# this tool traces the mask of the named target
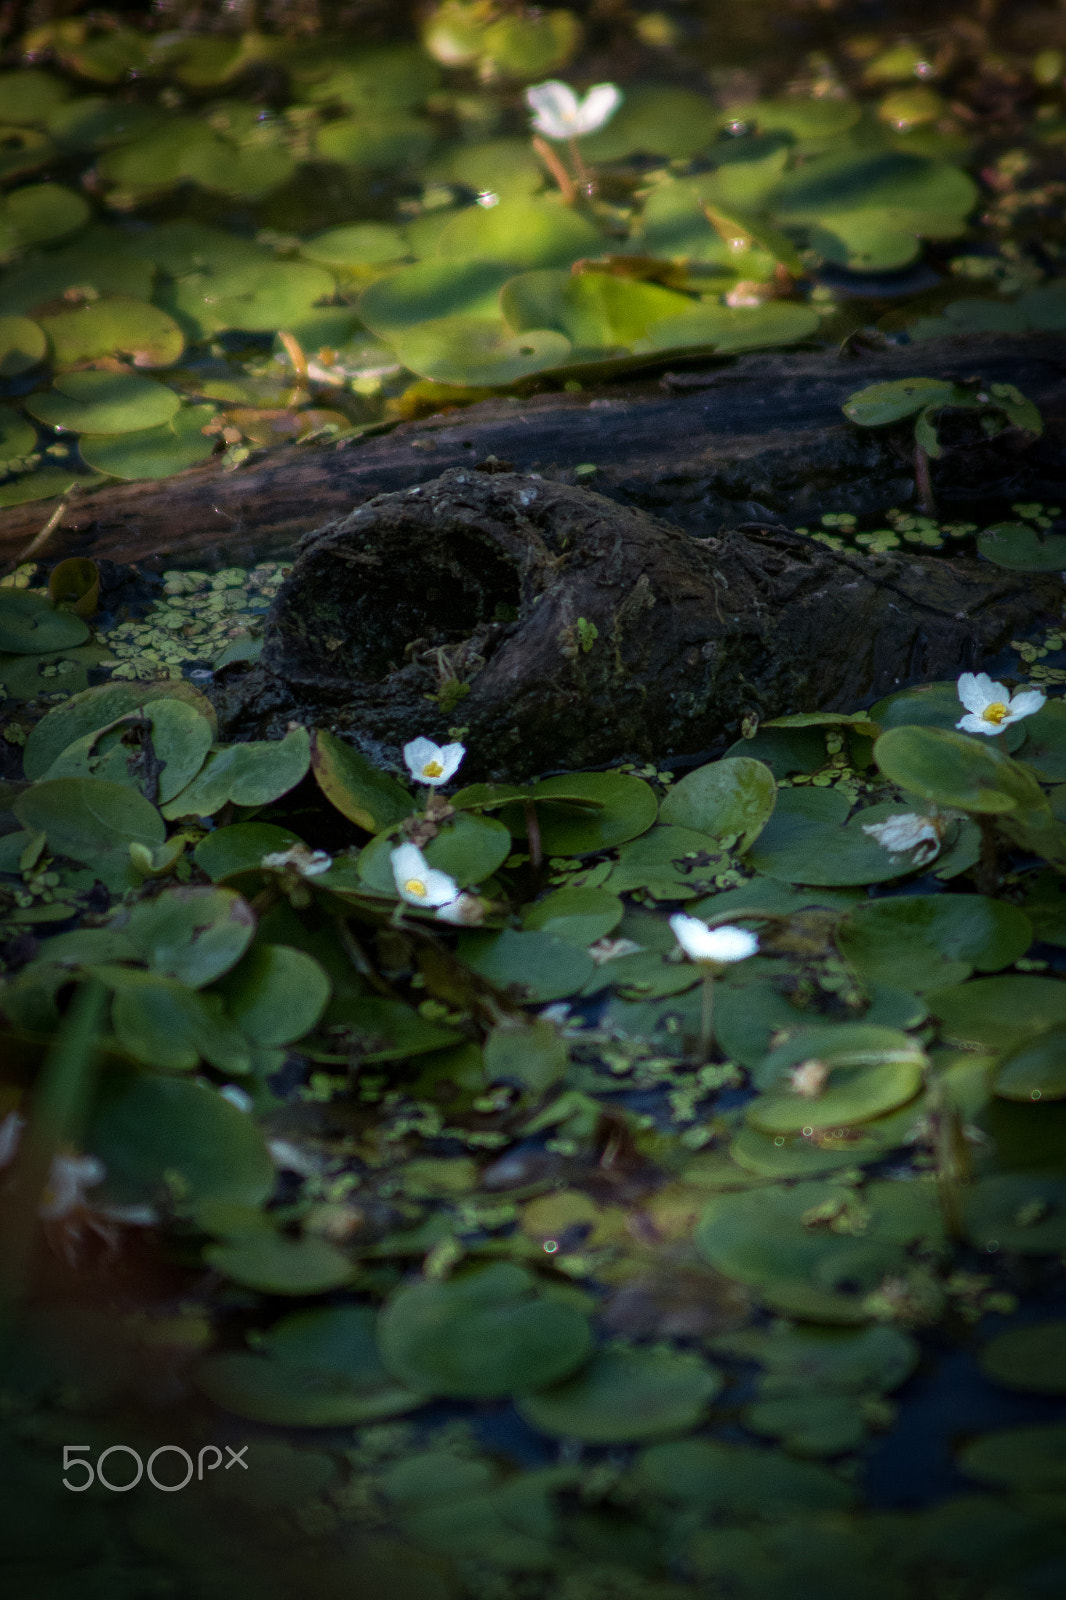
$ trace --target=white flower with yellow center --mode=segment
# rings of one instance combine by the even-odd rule
[[[758,950],[758,937],[749,931],[735,926],[727,925],[711,928],[700,919],[680,913],[670,916],[670,926],[684,954],[697,965],[729,964],[746,959]]]
[[[434,787],[447,783],[457,770],[465,755],[465,748],[460,742],[441,747],[426,737],[421,736],[403,746],[404,759],[413,778]]]
[[[949,819],[935,814],[904,813],[891,816],[881,823],[862,825],[862,831],[875,839],[884,849],[893,854],[913,853],[915,865],[924,865],[939,853],[943,836]]]
[[[622,103],[622,91],[611,82],[592,86],[580,101],[571,86],[557,80],[550,80],[527,88],[524,98],[533,113],[532,126],[536,132],[552,140],[565,141],[591,133],[604,125]]]
[[[967,673],[960,676],[957,687],[960,700],[968,713],[955,724],[957,728],[970,732],[995,736],[1013,723],[1037,712],[1043,707],[1046,698],[1042,691],[1034,689],[1021,690],[1012,696],[1004,684],[992,681],[986,673],[974,674]]]
[[[457,883],[447,873],[431,868],[419,847],[413,843],[408,842],[392,850],[390,858],[396,887],[402,899],[411,904],[433,909],[449,905],[458,899],[460,892]]]

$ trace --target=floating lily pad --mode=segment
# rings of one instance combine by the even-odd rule
[[[310,764],[310,745],[307,731],[301,727],[288,732],[281,741],[255,741],[225,747],[210,755],[196,778],[163,808],[169,819],[212,815],[229,801],[242,805],[265,805],[291,790],[303,778]]]
[[[17,125],[28,124],[44,125],[57,106],[66,99],[70,92],[68,85],[60,78],[52,74],[31,68],[21,69],[0,73],[0,104],[4,121]]]
[[[730,1142],[729,1151],[731,1158],[747,1171],[777,1179],[814,1178],[827,1173],[860,1166],[881,1159],[898,1140],[882,1132],[876,1120],[855,1127],[845,1126],[837,1130],[821,1130],[817,1140],[802,1133],[782,1134],[764,1133],[749,1125],[742,1128]]]
[[[523,926],[528,930],[540,930],[584,949],[613,930],[622,919],[624,908],[617,895],[603,889],[589,888],[561,888],[526,907],[523,913]]]
[[[312,737],[312,771],[320,789],[335,807],[353,823],[373,834],[387,828],[411,812],[412,802],[409,792],[396,780],[384,773],[357,750],[324,730],[316,730]]]
[[[927,895],[885,899],[856,907],[839,925],[836,937],[842,953],[864,980],[923,991],[965,981],[974,970],[989,971],[1012,965],[1028,948],[1033,936],[1032,924],[1017,908],[981,895],[960,896]]]
[[[698,830],[719,840],[727,837],[736,841],[736,849],[742,854],[752,845],[768,822],[774,809],[777,790],[772,773],[762,762],[744,757],[733,757],[714,762],[690,772],[670,788],[659,809],[662,822]]]
[[[107,479],[86,468],[40,468],[30,473],[12,480],[0,486],[0,507],[9,507],[42,500],[57,498],[66,494],[76,485],[82,488],[91,488]]]
[[[236,874],[259,869],[264,855],[283,852],[294,845],[304,843],[298,836],[289,830],[274,824],[261,822],[234,823],[204,835],[192,853],[198,867],[216,883]]]
[[[24,770],[31,781],[43,777],[57,757],[73,742],[161,698],[179,699],[192,706],[214,731],[215,715],[211,702],[190,684],[179,681],[162,681],[149,684],[114,682],[85,690],[49,711],[32,730],[23,753]]]
[[[416,44],[405,43],[341,51],[331,45],[309,60],[297,60],[294,64],[294,74],[301,99],[317,105],[333,102],[363,111],[378,113],[400,110],[422,103],[440,81],[440,70]]]
[[[514,1083],[534,1095],[540,1095],[565,1075],[569,1060],[568,1046],[552,1023],[545,1021],[534,1021],[524,1026],[505,1022],[497,1025],[489,1035],[484,1046],[484,1071],[487,1082]]]
[[[31,252],[0,279],[0,309],[7,313],[24,314],[62,299],[67,290],[94,291],[98,294],[124,295],[143,300],[151,295],[153,272],[151,262],[141,258],[128,240],[117,231],[100,226],[87,229],[76,242],[54,250]]]
[[[692,302],[682,295],[661,286],[602,272],[571,273],[559,270],[543,270],[515,275],[500,293],[500,307],[510,326],[518,332],[548,328],[564,334],[575,348],[627,348],[646,336],[649,325],[691,309]]]
[[[337,1000],[329,1006],[325,1019],[328,1025],[343,1026],[362,1062],[369,1063],[398,1060],[444,1049],[460,1041],[461,1036],[456,1029],[422,1017],[403,1002],[374,997],[359,997],[355,1001]]]
[[[1035,715],[1028,718],[1019,726],[1024,738],[1024,749],[1020,758],[1044,780],[1054,782],[1066,781],[1066,704],[1060,698],[1047,701]]]
[[[581,147],[586,159],[593,163],[619,160],[635,154],[655,155],[670,158],[689,157],[706,148],[716,136],[722,121],[721,114],[709,99],[693,90],[671,85],[645,84],[628,89],[622,104],[606,126],[582,138]]]
[[[214,981],[238,962],[255,934],[255,916],[246,902],[234,890],[187,885],[169,889],[153,899],[143,900],[119,914],[113,926],[132,940],[151,969],[195,989]]]
[[[590,221],[551,197],[509,198],[488,209],[476,205],[460,212],[441,233],[436,252],[442,258],[477,258],[509,265],[516,272],[570,265],[574,260],[598,254],[604,247],[604,237]]]
[[[951,404],[959,394],[958,386],[950,380],[916,377],[875,384],[855,393],[844,402],[842,409],[849,420],[866,427],[886,425],[915,415],[927,407]]]
[[[446,262],[427,260],[397,270],[379,279],[365,290],[359,301],[360,316],[370,330],[387,339],[405,330],[414,329],[424,321],[455,320],[459,318],[496,319],[499,314],[498,296],[501,288],[511,275],[511,269],[495,262],[477,260]]]
[[[979,1358],[982,1369],[992,1380],[1012,1389],[1053,1394],[1066,1394],[1066,1320],[1053,1320],[1007,1330],[993,1338],[984,1346]]]
[[[720,1372],[698,1355],[670,1350],[633,1348],[600,1350],[579,1374],[536,1393],[525,1393],[516,1403],[523,1420],[542,1432],[596,1444],[616,1443],[683,1431],[697,1425],[724,1383]]]
[[[208,459],[215,450],[216,436],[205,434],[204,429],[215,415],[215,407],[208,404],[181,407],[169,421],[159,426],[129,432],[96,434],[85,437],[79,447],[82,456],[89,466],[125,481],[139,481],[161,479],[177,474]]]
[[[399,359],[409,370],[440,383],[493,387],[506,386],[532,374],[561,364],[570,353],[570,341],[552,329],[539,329],[515,334],[503,320],[457,316],[431,320],[390,335]]]
[[[126,357],[139,368],[174,365],[184,348],[184,335],[176,322],[156,306],[127,297],[111,297],[92,301],[56,314],[42,316],[39,323],[51,340],[54,358],[58,366],[69,366],[111,355]]]
[[[1051,1029],[1009,1053],[1001,1059],[994,1078],[994,1092],[1003,1099],[1030,1102],[1066,1099],[1066,1026]]]
[[[645,832],[655,820],[658,808],[654,792],[644,780],[624,773],[603,772],[570,774],[566,778],[546,778],[533,786],[532,797],[536,803],[544,852],[550,856],[579,855],[613,847]]]
[[[2,315],[0,319],[0,380],[16,377],[38,365],[47,353],[47,339],[43,329],[38,323],[18,315]],[[6,461],[29,453],[36,443],[36,433],[31,429],[28,441],[23,434],[22,449],[12,448],[13,425],[4,426],[9,415],[12,423],[19,422],[24,430],[28,426],[9,407],[3,407],[0,414],[5,420],[0,422],[0,460]]]
[[[181,399],[173,390],[154,380],[134,374],[87,370],[64,373],[56,378],[52,390],[32,395],[26,403],[27,408],[38,420],[55,429],[87,434],[108,434],[127,433],[166,423],[178,409]]]
[[[469,1271],[443,1282],[429,1281],[402,1287],[387,1300],[378,1322],[378,1346],[382,1361],[394,1378],[420,1392],[458,1398],[490,1398],[541,1387],[564,1377],[585,1361],[593,1345],[588,1319],[568,1303],[536,1293],[535,1280],[525,1269],[508,1263],[496,1263]]]
[[[79,195],[57,184],[43,183],[16,190],[0,201],[0,258],[22,251],[35,244],[51,242],[75,231],[84,225],[91,215],[87,202]]]
[[[964,709],[960,703],[956,680],[916,686],[901,690],[875,703],[867,714],[871,722],[878,724],[882,732],[901,726],[921,726],[938,728],[948,732],[955,731]],[[1016,750],[1026,738],[1031,719],[1005,728],[997,738],[997,744],[1010,753]]]
[[[134,140],[156,130],[165,119],[166,113],[159,107],[110,99],[101,95],[91,95],[60,103],[49,112],[46,123],[49,134],[66,150],[95,151]]]
[[[407,243],[398,228],[382,223],[367,222],[344,225],[328,229],[301,243],[300,254],[308,260],[331,269],[378,264],[401,260],[408,252]]]
[[[89,628],[82,618],[71,611],[57,609],[49,598],[29,591],[10,589],[0,590],[0,650],[18,654],[33,654],[64,649],[81,644],[89,637]]]
[[[797,95],[728,106],[729,120],[750,124],[763,133],[785,133],[803,144],[828,141],[845,132],[859,121],[862,109],[860,103],[850,98],[830,96],[815,98]]]
[[[846,1509],[855,1502],[855,1488],[824,1468],[751,1447],[702,1438],[691,1438],[654,1445],[641,1452],[636,1464],[637,1480],[654,1494],[674,1503],[700,1510],[701,1515],[752,1516],[767,1519],[792,1511],[805,1512]]]
[[[612,868],[608,884],[612,894],[619,894],[641,888],[662,899],[688,899],[711,888],[716,874],[729,865],[729,856],[711,835],[686,827],[658,824],[649,831],[619,848],[617,864]]]
[[[977,979],[935,991],[926,998],[930,1010],[939,1021],[944,1034],[961,1045],[971,1044],[993,1050],[1010,1050],[1027,1042],[1045,1030],[1066,1025],[1066,987],[1057,979],[1026,974],[1010,975]]]
[[[982,1178],[963,1194],[963,1210],[967,1234],[974,1245],[991,1253],[1001,1250],[1026,1254],[1056,1254],[1066,1249],[1066,1179],[1038,1172],[1020,1173],[1008,1172]]]
[[[1000,1430],[976,1438],[959,1454],[958,1465],[967,1475],[995,1486],[1028,1493],[1044,1491],[1060,1493],[1066,1488],[1066,1423],[1052,1423]]]
[[[497,138],[458,146],[435,158],[431,169],[434,176],[461,184],[477,192],[491,192],[502,196],[527,196],[541,189],[545,182],[545,171],[532,149],[528,139],[512,138]]]
[[[1044,806],[1042,791],[1007,754],[990,745],[990,741],[930,727],[903,726],[891,729],[876,740],[874,758],[886,777],[903,788],[945,807],[955,807],[978,814],[994,815]]]
[[[212,726],[196,707],[186,701],[175,698],[161,698],[107,726],[76,739],[59,754],[44,774],[46,778],[91,777],[125,785],[161,803],[170,799],[190,782],[202,765],[212,742]],[[151,740],[152,765],[145,766],[145,740]],[[157,761],[162,765],[158,771],[153,763]]]
[[[981,531],[977,536],[978,553],[999,567],[1014,571],[1046,572],[1063,570],[1066,566],[1066,536],[1042,534],[1035,529],[1021,523],[999,523]]]
[[[820,320],[811,308],[789,302],[767,301],[755,307],[734,307],[706,304],[652,324],[647,335],[636,347],[640,352],[690,347],[708,347],[724,354],[788,344],[812,337],[820,326]]]
[[[170,1193],[183,1207],[221,1200],[256,1208],[267,1198],[274,1184],[274,1165],[256,1122],[205,1084],[148,1073],[113,1072],[106,1078],[84,1137],[85,1149],[102,1160],[108,1176],[98,1193],[114,1204],[156,1204]]]
[[[506,928],[496,933],[471,931],[460,936],[458,951],[460,958],[476,972],[500,988],[516,992],[528,1001],[545,1002],[572,994],[583,987],[593,973],[593,959],[567,942],[540,931],[520,932]]]
[[[830,788],[803,788],[779,790],[774,813],[749,854],[750,864],[761,873],[784,882],[832,886],[863,885],[887,881],[914,870],[910,856],[892,856],[863,828],[885,821],[889,815],[898,814],[900,805],[883,804],[865,808],[847,821],[850,803],[846,795]]]
[[[368,114],[330,121],[319,128],[315,141],[316,153],[324,159],[371,169],[384,169],[414,165],[425,158],[436,141],[436,131],[429,119],[401,113],[387,113],[374,116]]]
[[[396,1383],[382,1367],[374,1339],[375,1313],[371,1307],[336,1305],[284,1317],[257,1341],[256,1353],[224,1352],[210,1355],[198,1362],[192,1374],[197,1385],[215,1404],[250,1420],[280,1426],[353,1426],[400,1414],[423,1404],[425,1398]]]
[[[425,856],[431,867],[448,874],[462,887],[476,885],[492,875],[511,852],[511,839],[508,830],[494,818],[467,813],[461,813],[442,826],[436,836],[425,846]],[[400,833],[380,834],[364,848],[359,858],[359,875],[366,887],[376,892],[391,895],[397,893],[390,854],[403,840]],[[410,810],[410,797],[405,793],[406,806]]]
[[[330,980],[320,964],[304,951],[276,944],[257,943],[227,975],[215,991],[223,999],[228,1017],[258,1046],[270,1048],[288,1044],[300,1038],[314,1027],[324,1011],[330,995]]]
[[[114,992],[111,1015],[112,1027],[121,1053],[134,1061],[161,1072],[185,1072],[197,1069],[202,1058],[226,1073],[246,1073],[251,1068],[251,1051],[247,1040],[225,1023],[219,1012],[182,982],[154,973],[102,963],[91,968]]]
[[[788,1090],[763,1093],[751,1105],[747,1113],[748,1124],[758,1131],[772,1135],[793,1134],[804,1130],[845,1129],[877,1118],[914,1098],[923,1083],[921,1062],[912,1058],[869,1065],[834,1066],[826,1088],[818,1095],[810,1098]]]
[[[354,1264],[336,1247],[323,1239],[311,1236],[292,1238],[267,1230],[204,1247],[203,1256],[206,1264],[224,1276],[246,1287],[263,1293],[297,1296],[327,1293],[352,1281],[356,1271]]]
[[[833,1456],[857,1449],[865,1441],[868,1429],[863,1405],[859,1397],[831,1393],[794,1395],[760,1401],[745,1407],[742,1416],[743,1423],[752,1432],[780,1440],[785,1449],[798,1456]]]
[[[165,841],[165,826],[158,810],[138,793],[122,785],[85,778],[63,778],[35,783],[12,806],[19,821],[28,829],[46,833],[50,850],[86,864],[113,891],[131,886],[129,845],[138,843],[153,851]]]
[[[313,309],[317,302],[334,295],[334,278],[322,267],[308,262],[259,260],[193,272],[179,280],[164,298],[164,305],[194,338],[204,338],[225,330],[269,332],[290,328]]]

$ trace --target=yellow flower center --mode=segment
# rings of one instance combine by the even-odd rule
[[[1008,714],[1008,706],[1002,703],[996,702],[987,706],[981,714],[982,719],[999,726]]]
[[[435,759],[425,763],[423,770],[423,776],[426,778],[439,778],[443,773],[443,764]]]
[[[423,881],[412,878],[405,881],[404,889],[406,893],[423,899],[427,893],[427,889],[426,885]]]

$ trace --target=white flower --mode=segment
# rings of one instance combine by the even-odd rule
[[[285,851],[272,853],[262,856],[260,865],[267,869],[281,872],[291,867],[302,877],[316,876],[329,870],[332,864],[332,860],[328,852],[322,850],[312,851],[304,844],[295,844]]]
[[[932,814],[903,813],[891,816],[881,823],[862,825],[862,831],[873,837],[881,846],[891,853],[904,853],[913,852],[916,865],[923,865],[935,858],[939,851],[948,819]]]
[[[475,895],[460,893],[456,898],[438,907],[435,914],[437,919],[459,926],[478,926],[483,922],[486,908],[485,902]]]
[[[992,681],[986,673],[974,674],[967,673],[960,676],[957,687],[960,700],[968,713],[956,723],[956,727],[969,732],[994,736],[1013,723],[1041,710],[1046,698],[1042,691],[1033,689],[1023,690],[1012,696],[1004,684]]]
[[[620,105],[623,97],[620,89],[615,84],[605,83],[592,86],[581,101],[570,86],[558,80],[551,80],[529,87],[525,92],[526,102],[534,113],[532,124],[534,130],[552,140],[567,140],[593,132],[604,125]]]
[[[727,925],[711,928],[700,919],[679,912],[670,917],[670,926],[685,955],[698,964],[732,963],[748,958],[758,950],[757,935],[738,927]]]
[[[816,1058],[810,1058],[799,1065],[788,1074],[790,1085],[794,1093],[805,1098],[817,1098],[823,1093],[829,1074],[829,1066],[824,1062]]]
[[[392,850],[390,859],[397,890],[401,897],[409,903],[433,909],[449,905],[458,899],[460,891],[457,884],[448,874],[431,868],[417,845],[408,842]]]
[[[39,1204],[38,1213],[42,1219],[53,1220],[62,1217],[87,1204],[84,1191],[103,1181],[106,1174],[103,1164],[96,1157],[56,1155],[52,1161],[49,1177]]]
[[[234,1084],[226,1084],[219,1089],[218,1094],[243,1113],[250,1113],[253,1108],[253,1101],[251,1097],[244,1089]]]
[[[436,787],[445,783],[454,775],[465,755],[465,748],[460,742],[441,747],[426,737],[419,737],[405,745],[403,751],[404,759],[414,780]]]

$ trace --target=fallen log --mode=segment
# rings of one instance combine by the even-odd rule
[[[458,726],[469,753],[463,776],[513,779],[550,769],[723,748],[740,733],[741,719],[802,711],[851,710],[905,682],[954,677],[1061,612],[1061,579],[1004,572],[967,559],[835,550],[786,529],[750,528],[699,540],[670,524],[594,492],[534,475],[466,468],[376,499],[307,536],[269,615],[261,664],[222,673],[214,691],[226,737],[278,736],[290,718],[331,727],[377,760],[398,761],[401,744],[421,733],[445,740]]]

